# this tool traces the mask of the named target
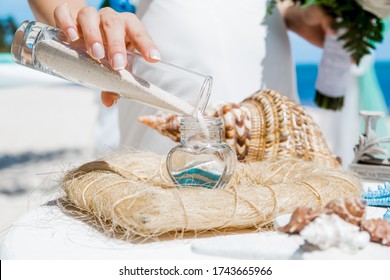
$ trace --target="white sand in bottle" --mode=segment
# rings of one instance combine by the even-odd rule
[[[103,91],[108,91],[117,93],[121,96],[157,108],[179,114],[190,115],[194,114],[194,107],[185,101],[159,88],[154,85],[135,76],[127,70],[117,71],[113,70],[105,61],[99,62],[93,59],[86,53],[81,54],[74,50],[64,45],[53,40],[45,40],[40,42],[36,45],[35,54],[36,59],[45,67],[59,75],[71,81],[99,89]]]

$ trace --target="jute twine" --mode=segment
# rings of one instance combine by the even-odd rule
[[[238,163],[235,173],[225,189],[186,188],[178,189],[169,178],[165,166],[165,158],[158,155],[142,152],[127,152],[89,163],[67,173],[61,182],[66,194],[66,201],[81,212],[90,214],[108,234],[121,233],[129,237],[153,238],[166,233],[175,233],[177,237],[186,232],[222,231],[252,228],[258,230],[273,221],[276,216],[293,212],[298,206],[322,206],[331,200],[341,197],[360,197],[362,187],[359,179],[344,171],[324,167],[295,159],[289,159],[244,163]]]

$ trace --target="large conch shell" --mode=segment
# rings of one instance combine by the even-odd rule
[[[239,160],[260,160],[278,157],[295,157],[319,163],[326,166],[339,168],[340,164],[332,154],[325,140],[319,127],[302,107],[274,90],[263,90],[257,92],[239,104],[233,103],[226,103],[211,107],[206,110],[205,115],[212,117],[222,117],[224,131],[223,135],[224,139],[236,152]],[[162,134],[178,142],[180,137],[178,116],[170,114],[153,116],[143,116],[139,118],[140,122],[155,129]]]

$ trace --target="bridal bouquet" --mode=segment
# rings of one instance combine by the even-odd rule
[[[384,25],[382,19],[390,15],[390,0],[288,0],[297,5],[308,6],[312,4],[320,5],[329,15],[335,19],[334,29],[339,30],[338,34],[333,43],[331,38],[325,38],[324,53],[319,69],[319,75],[317,78],[316,89],[317,89],[315,102],[321,107],[326,109],[339,110],[343,107],[344,99],[344,94],[346,90],[346,75],[343,75],[340,68],[344,62],[345,73],[348,71],[351,58],[357,65],[365,55],[369,54],[372,49],[375,49],[375,43],[383,41],[383,33]],[[284,0],[271,0],[268,7],[270,12],[278,1],[286,1]],[[323,92],[324,87],[328,92],[327,94]],[[325,71],[324,67],[328,67]]]
[[[343,41],[344,47],[351,55],[355,62],[358,64],[363,56],[370,53],[370,49],[375,49],[374,42],[381,42],[383,39],[382,32],[384,27],[382,19],[390,15],[390,0],[289,0],[296,4],[304,6],[315,4],[322,6],[327,13],[336,19],[335,29],[342,29],[346,31],[338,39]],[[273,8],[278,0],[271,0],[270,3],[269,9]]]

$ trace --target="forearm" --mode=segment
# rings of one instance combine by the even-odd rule
[[[30,0],[28,1],[35,18],[40,22],[55,26],[54,13],[55,8],[61,4],[66,2],[69,7],[74,18],[76,18],[78,12],[82,7],[86,6],[86,1],[82,0]]]
[[[285,22],[287,28],[292,31],[299,34],[302,27],[302,23],[300,7],[293,5],[295,4],[291,1],[279,1],[277,5],[277,7]]]
[[[319,6],[313,5],[306,8],[300,7],[302,6],[294,5],[292,1],[283,1],[278,3],[278,8],[285,22],[287,28],[312,44],[319,47],[322,47],[326,29],[329,29],[329,27],[331,20],[324,12]]]

